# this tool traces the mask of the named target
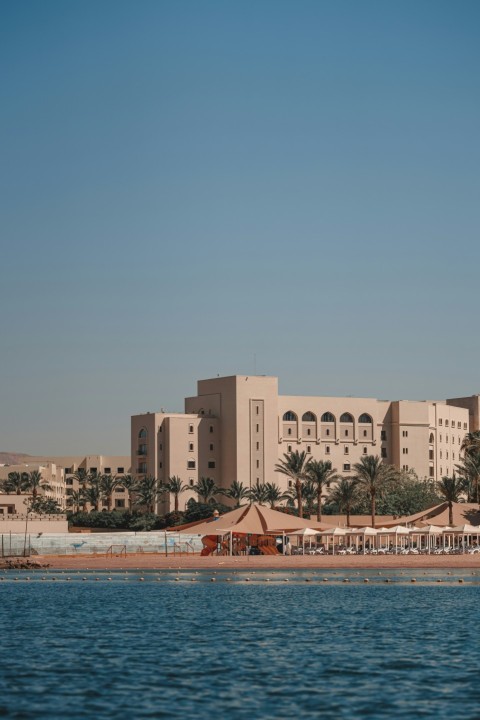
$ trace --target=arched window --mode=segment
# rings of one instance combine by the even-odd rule
[[[316,417],[311,411],[304,413],[302,417],[302,421],[309,422],[314,422],[316,421]]]
[[[353,416],[349,413],[343,413],[340,418],[340,422],[345,423],[353,423]]]
[[[359,419],[359,423],[370,424],[372,424],[372,420],[371,416],[365,413],[364,413],[360,415]]]
[[[295,413],[291,411],[287,411],[283,416],[283,421],[290,422],[292,422],[297,421],[297,417]]]
[[[432,444],[434,443],[434,435],[435,434],[431,433],[429,439],[429,443]]]
[[[146,438],[147,436],[147,432],[145,428],[142,428],[139,433],[138,436],[140,438]]]
[[[328,412],[325,412],[321,417],[321,421],[330,423],[335,422],[335,418],[332,413]]]

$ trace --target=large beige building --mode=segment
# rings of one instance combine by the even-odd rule
[[[108,474],[119,476],[130,473],[130,456],[81,455],[79,456],[53,456],[33,458],[29,458],[29,463],[47,461],[54,464],[62,474],[64,481],[64,501],[59,504],[63,507],[70,505],[68,499],[74,492],[80,490],[79,484],[75,477],[75,473],[82,469],[89,473]],[[127,491],[120,485],[115,489],[113,507],[117,509],[124,509],[128,507]],[[103,509],[108,506],[105,499],[102,504]]]
[[[203,476],[212,477],[220,488],[228,488],[234,479],[248,486],[264,482],[273,482],[286,489],[289,479],[275,472],[275,464],[289,451],[305,451],[315,460],[330,460],[339,473],[348,476],[363,455],[380,455],[385,462],[406,470],[414,469],[420,478],[438,479],[453,472],[460,459],[461,442],[467,432],[479,428],[480,410],[479,396],[438,401],[387,401],[370,398],[289,396],[278,395],[278,378],[262,376],[231,376],[198,381],[196,396],[185,398],[185,413],[149,413],[133,416],[131,421],[132,471],[138,475],[151,474],[164,481],[175,474],[191,487]],[[196,494],[192,491],[184,493],[180,499],[181,506]],[[160,510],[168,510],[168,498],[164,497]]]

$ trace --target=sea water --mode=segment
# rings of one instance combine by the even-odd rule
[[[237,719],[330,718],[479,718],[480,708],[478,620],[480,595],[480,577],[470,572],[396,571],[215,572],[171,571],[155,572],[82,572],[10,571],[0,575],[0,718],[113,718],[228,718]]]

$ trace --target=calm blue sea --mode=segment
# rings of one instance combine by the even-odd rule
[[[121,720],[133,718],[265,719],[322,718],[480,718],[480,644],[478,640],[480,577],[467,572],[443,573],[310,572],[206,573],[185,572],[73,573],[26,571],[3,573],[0,585],[0,717],[23,719],[34,718],[109,718]]]

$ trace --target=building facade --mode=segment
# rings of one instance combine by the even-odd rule
[[[272,482],[284,489],[288,487],[288,479],[275,471],[275,465],[288,451],[306,451],[314,460],[329,460],[341,475],[348,477],[362,456],[378,455],[387,463],[406,470],[414,470],[420,478],[438,479],[444,475],[451,475],[460,459],[461,444],[466,433],[479,428],[480,413],[479,396],[439,401],[387,401],[370,398],[290,396],[278,395],[278,378],[262,376],[231,376],[198,381],[196,396],[185,398],[185,413],[149,413],[133,416],[131,420],[132,471],[138,475],[151,474],[163,481],[174,475],[178,476],[191,488],[201,476],[211,477],[220,488],[227,489],[235,479],[249,487],[257,483]],[[181,507],[196,494],[191,490],[180,497]],[[169,509],[169,499],[165,496],[159,509],[162,513]]]

